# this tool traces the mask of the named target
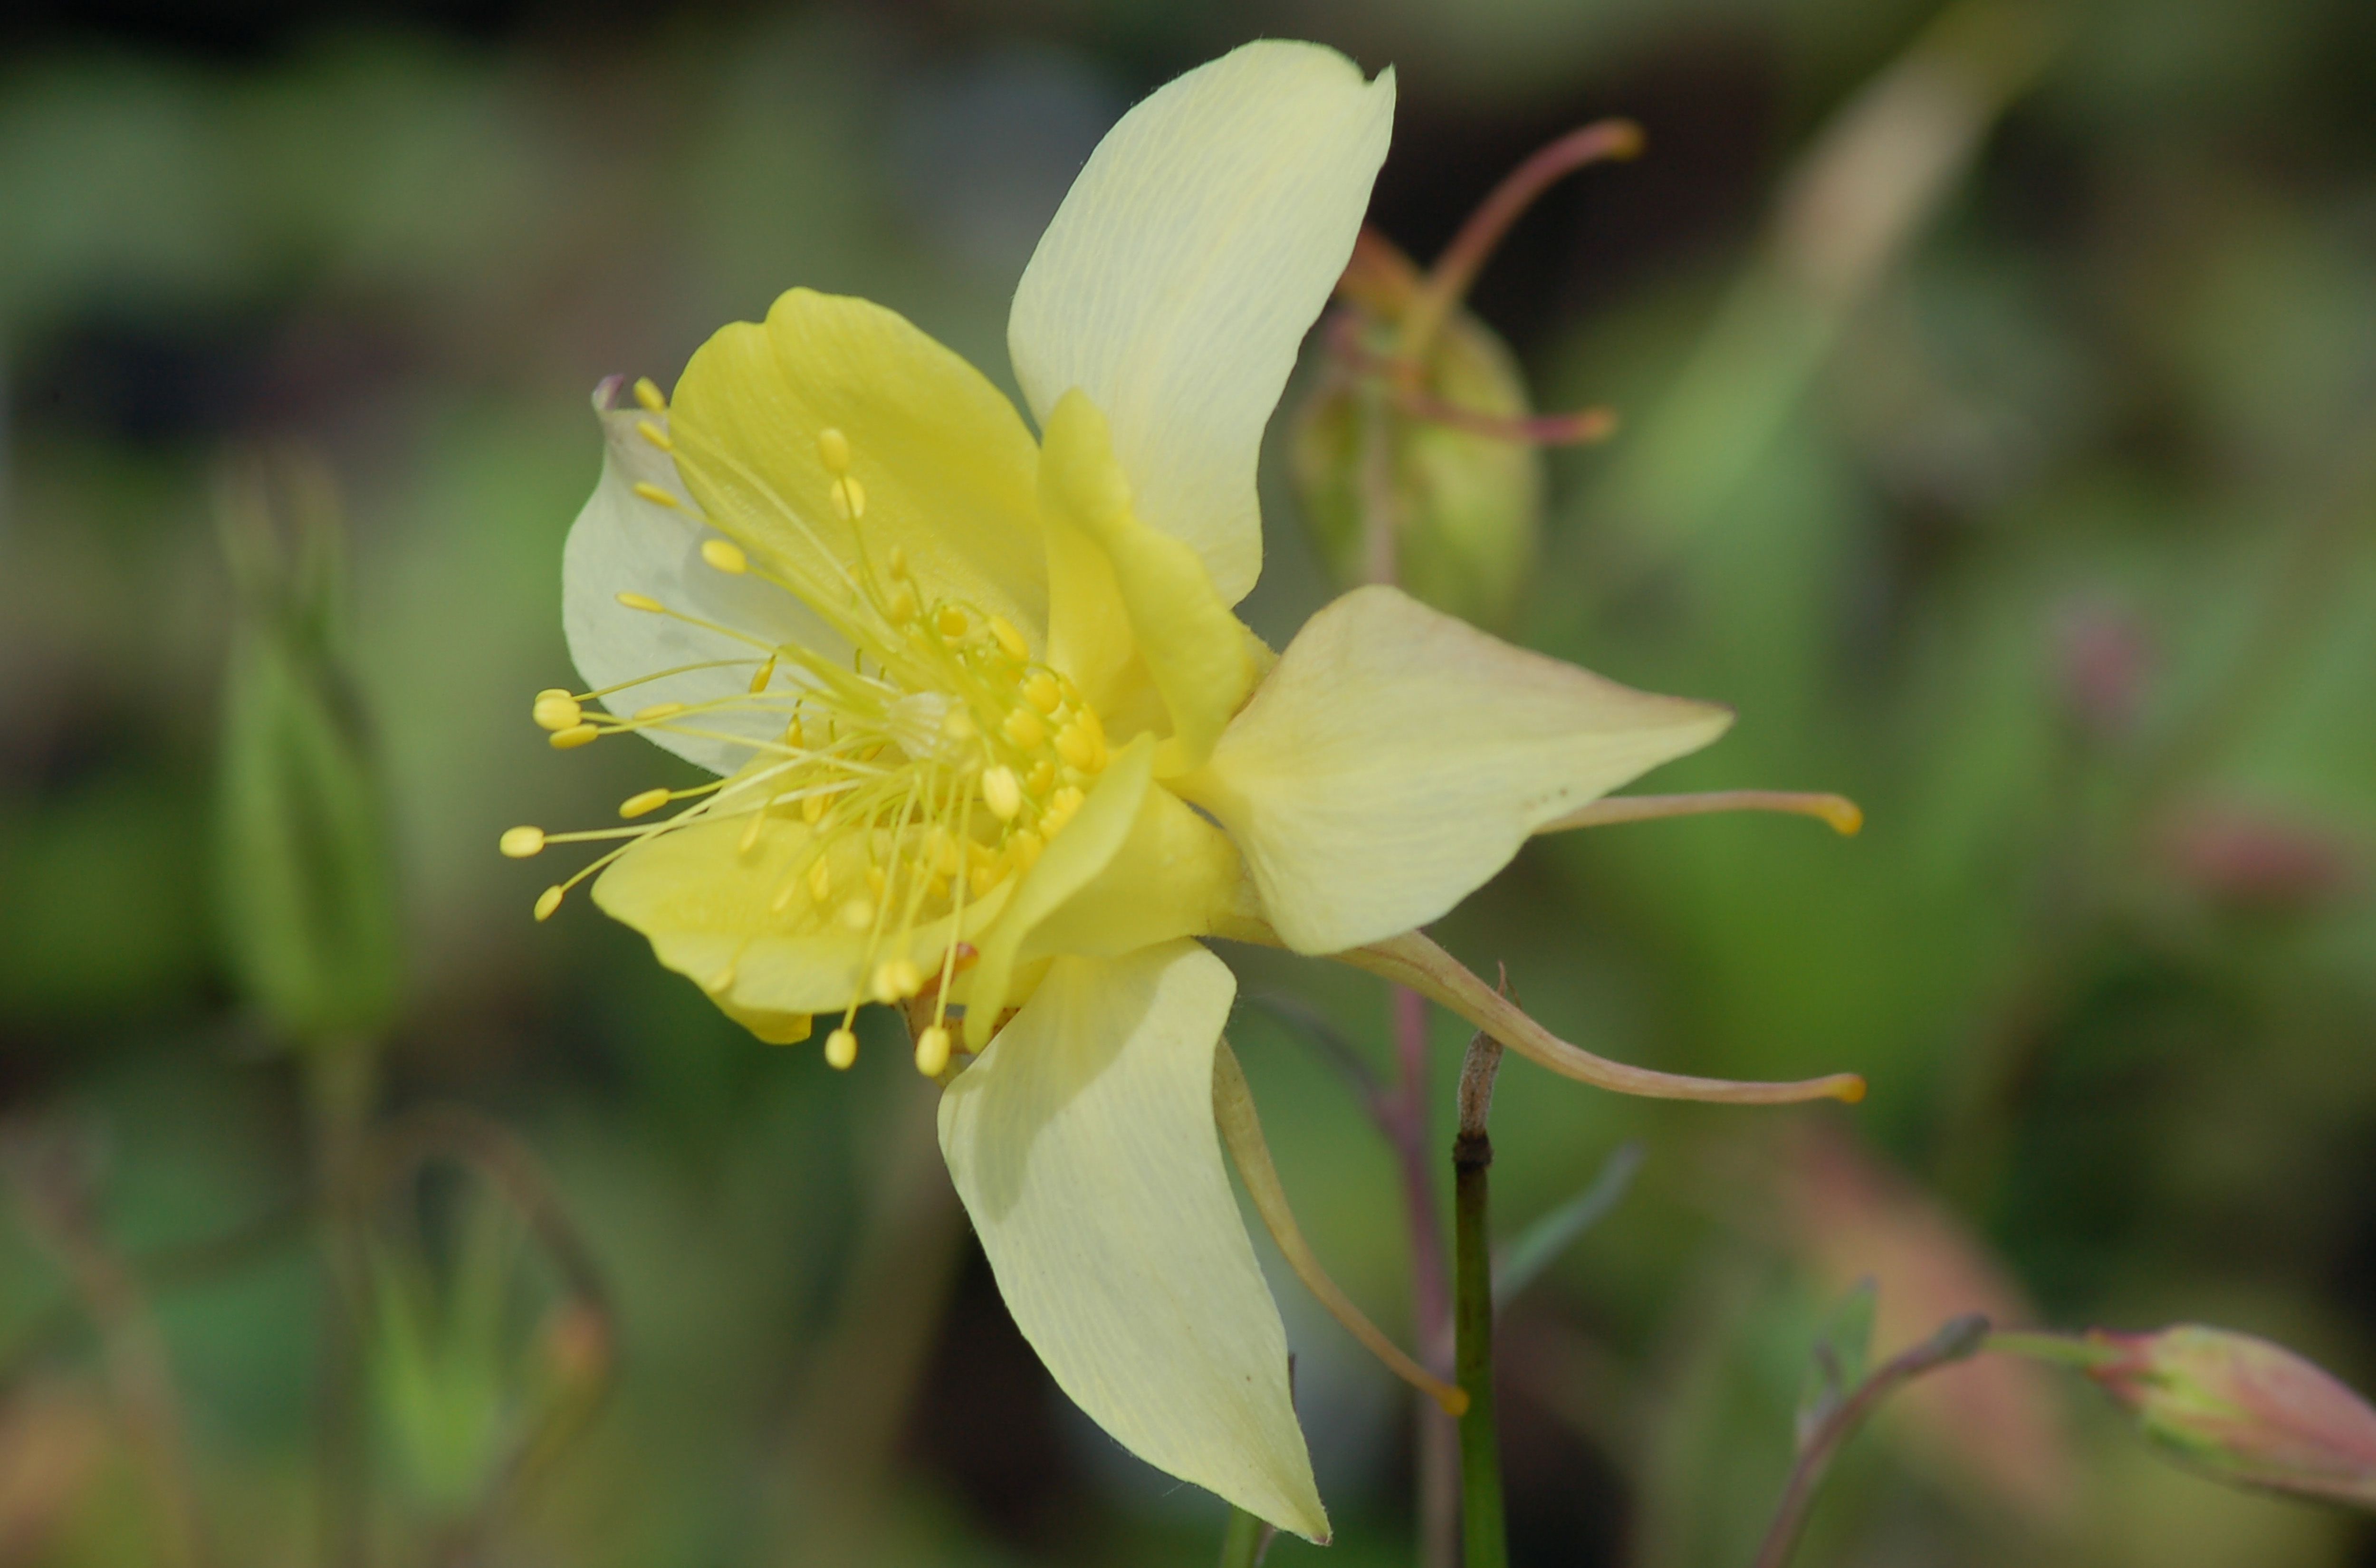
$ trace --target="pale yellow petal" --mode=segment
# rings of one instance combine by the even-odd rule
[[[999,921],[979,938],[979,963],[970,974],[964,1034],[968,1049],[979,1050],[987,1043],[1013,992],[1015,973],[1026,938],[1046,919],[1099,876],[1128,837],[1151,783],[1152,738],[1142,736],[1113,757],[1072,820],[1020,879],[1000,886],[1014,890]],[[1161,897],[1160,889],[1149,889],[1149,897]]]
[[[1261,437],[1305,335],[1347,263],[1389,138],[1395,94],[1391,70],[1368,82],[1345,56],[1315,44],[1265,41],[1248,44],[1171,82],[1130,111],[1098,147],[1041,240],[1016,291],[1009,324],[1009,350],[1025,395],[1043,425],[1066,390],[1083,388],[1109,416],[1145,521],[1197,550],[1226,605],[1241,600],[1260,574],[1262,540],[1254,476]]]
[[[865,893],[868,857],[861,835],[843,832],[831,842],[826,852],[828,895],[822,904],[813,897],[808,873],[815,856],[813,829],[795,814],[768,815],[745,849],[748,815],[724,814],[640,842],[600,875],[591,893],[599,908],[647,937],[660,963],[690,978],[765,1039],[792,1014],[841,1013],[861,992],[874,964],[903,957],[930,973],[955,940],[978,941],[1000,915],[1014,887],[1011,881],[968,905],[961,928],[948,916],[921,922],[899,941],[842,919],[847,900]]]
[[[644,424],[666,437],[669,415],[612,407],[615,379],[597,389],[595,399],[605,442],[601,477],[567,537],[563,562],[563,620],[573,659],[590,691],[630,683],[603,703],[620,715],[666,702],[695,707],[722,700],[731,706],[687,720],[685,728],[707,733],[646,731],[653,742],[716,773],[731,774],[751,757],[750,742],[772,742],[783,730],[784,715],[746,702],[748,683],[764,654],[749,640],[621,605],[619,593],[636,593],[770,645],[797,642],[838,663],[848,657],[839,636],[796,598],[756,578],[722,574],[702,561],[699,546],[718,535],[695,518],[671,454],[640,432]],[[650,498],[652,490],[673,499],[675,505]]]
[[[1166,789],[1147,789],[1128,834],[1101,871],[1038,925],[1022,944],[1023,959],[1056,956],[1110,956],[1184,936],[1237,935],[1260,918],[1259,906],[1234,846],[1226,834]]]
[[[1111,659],[1134,654],[1164,702],[1171,731],[1155,763],[1158,777],[1170,777],[1199,765],[1252,691],[1259,671],[1248,635],[1218,592],[1199,555],[1179,540],[1148,527],[1134,511],[1132,487],[1114,454],[1108,423],[1087,396],[1074,390],[1062,398],[1047,421],[1039,489],[1052,562],[1069,560],[1057,573],[1058,596],[1051,605],[1051,654],[1076,658],[1091,673],[1091,695],[1128,678],[1128,665],[1115,672]],[[1086,540],[1103,560],[1087,559]]]
[[[1311,619],[1221,740],[1206,768],[1173,786],[1216,816],[1239,844],[1272,925],[1293,949],[1331,953],[1398,934],[1439,917],[1503,866],[1534,829],[1660,764],[1706,745],[1731,722],[1728,708],[1640,692],[1493,638],[1390,588],[1372,587],[1347,594]]]
[[[1065,1393],[1130,1452],[1276,1525],[1318,1541],[1329,1533],[1291,1402],[1285,1334],[1244,1229],[1223,1165],[1213,1113],[1214,1050],[1235,992],[1227,966],[1184,940],[1117,959],[1060,959],[992,1048],[952,1083],[940,1106],[941,1146],[1014,1320]]]
[[[1007,619],[1036,641],[1045,615],[1044,567],[1034,498],[1036,447],[1014,406],[972,366],[893,312],[864,301],[795,289],[779,297],[765,323],[727,326],[695,354],[676,389],[673,429],[679,469],[708,519],[830,613],[858,612],[853,587],[871,567],[878,584],[885,580],[893,550],[901,552],[925,600],[951,597]],[[843,516],[817,438],[826,429],[841,431],[863,510],[854,522]]]

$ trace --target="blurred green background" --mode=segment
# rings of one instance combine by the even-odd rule
[[[80,7],[0,31],[0,1563],[1203,1563],[1218,1547],[1220,1506],[1130,1460],[1061,1399],[1009,1324],[930,1146],[931,1090],[878,1036],[849,1075],[746,1037],[582,901],[533,924],[541,874],[493,853],[510,824],[590,825],[676,765],[619,745],[560,756],[527,720],[531,693],[573,681],[559,633],[559,544],[600,463],[587,392],[612,371],[670,379],[707,333],[799,283],[881,300],[1007,382],[1004,303],[1080,158],[1136,95],[1249,36],[1310,36],[1400,73],[1400,111],[1372,220],[1423,260],[1511,163],[1574,124],[1622,113],[1647,127],[1647,156],[1562,184],[1521,223],[1473,296],[1551,408],[1610,402],[1619,436],[1553,461],[1543,540],[1515,635],[1628,683],[1737,705],[1733,734],[1648,787],[1840,790],[1871,814],[1854,842],[1787,817],[1650,823],[1536,844],[1438,934],[1560,1032],[1610,1056],[1705,1075],[1868,1075],[1862,1108],[1759,1111],[1619,1101],[1514,1063],[1498,1099],[1497,1213],[1509,1232],[1579,1191],[1626,1137],[1648,1148],[1634,1192],[1506,1311],[1503,1381],[1516,1561],[1673,1568],[1745,1564],[1789,1459],[1791,1410],[1822,1314],[1862,1274],[1879,1279],[1884,1351],[1965,1309],[2072,1327],[2209,1320],[2290,1342],[2365,1388],[2376,1365],[2376,11],[2358,0],[2116,0],[1936,10],[1915,0],[1041,0],[871,6]],[[2317,1568],[2376,1562],[2376,1535],[2346,1515],[2215,1490],[2151,1457],[2085,1391],[1985,1364],[1945,1374],[1848,1451],[1802,1562]],[[1249,1004],[1232,1031],[1308,1233],[1349,1291],[1408,1339],[1410,1267],[1392,1157],[1304,1028]],[[1271,1562],[1412,1562],[1412,1402],[1278,1272],[1336,1547],[1281,1542]],[[1233,951],[1248,996],[1300,998],[1384,1067],[1387,997],[1353,971]],[[1268,573],[1246,613],[1276,645],[1333,590],[1271,466]],[[344,977],[345,1016],[256,954],[276,939]],[[340,1332],[327,1290],[374,1302],[368,1335]],[[1461,1029],[1437,1031],[1439,1138]],[[321,1253],[325,1203],[365,1238]]]

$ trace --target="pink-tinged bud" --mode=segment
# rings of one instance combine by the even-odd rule
[[[2093,1332],[2087,1342],[2115,1353],[2110,1359],[2087,1369],[2090,1376],[2137,1419],[2144,1432],[2218,1479],[2376,1508],[2376,1408],[2313,1363],[2275,1344],[2250,1336],[2200,1325],[2180,1324],[2155,1333],[2126,1335]]]
[[[2097,604],[2074,607],[2065,613],[2060,634],[2059,672],[2064,702],[2080,726],[2097,740],[2112,740],[2132,731],[2156,675],[2157,659],[2144,630],[2132,619],[2109,607]]]
[[[2197,806],[2175,817],[2159,836],[2162,851],[2170,869],[2187,883],[2218,902],[2239,909],[2273,913],[2302,911],[2334,904],[2355,891],[2362,879],[2361,850],[2340,833],[2241,806]]]

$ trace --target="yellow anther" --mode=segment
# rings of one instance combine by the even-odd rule
[[[1045,837],[1052,839],[1073,817],[1085,801],[1085,795],[1077,787],[1067,785],[1057,789],[1051,796],[1042,811],[1040,831]]]
[[[664,607],[648,596],[635,592],[621,592],[616,595],[616,601],[624,608],[646,612],[664,612]]]
[[[873,976],[873,993],[878,1002],[891,1004],[913,996],[922,988],[922,977],[916,964],[906,958],[896,958],[879,965]]]
[[[829,1065],[838,1070],[846,1070],[854,1063],[857,1052],[857,1039],[853,1031],[845,1028],[834,1030],[828,1036],[824,1048],[825,1058]]]
[[[764,828],[767,813],[763,810],[752,812],[738,842],[738,852],[746,854],[755,847]],[[779,909],[788,900],[789,889],[786,894],[774,900],[774,907]]]
[[[537,855],[546,846],[543,829],[529,826],[515,826],[504,832],[499,840],[500,852],[507,858],[525,859]]]
[[[880,866],[870,865],[866,871],[865,876],[870,891],[879,897],[884,895],[888,881],[884,871]]]
[[[669,436],[659,425],[648,420],[637,422],[636,432],[654,446],[663,451],[673,451],[672,442]]]
[[[558,885],[549,887],[539,896],[534,907],[534,919],[541,922],[548,919],[558,909],[564,897],[564,889]]]
[[[915,1063],[920,1073],[928,1077],[937,1077],[947,1066],[951,1052],[952,1040],[950,1031],[943,1027],[935,1025],[928,1028],[920,1034],[915,1043]]]
[[[553,733],[549,736],[549,742],[554,749],[571,749],[589,743],[599,737],[600,731],[594,724],[582,722]]]
[[[917,596],[911,584],[901,582],[895,586],[885,605],[885,613],[894,624],[904,624],[915,618],[918,612]]]
[[[795,716],[788,724],[783,735],[781,743],[788,747],[800,748],[804,745],[805,733],[802,720]],[[773,659],[769,663],[769,672],[772,673]],[[754,684],[754,691],[758,689]]]
[[[988,622],[991,634],[1009,658],[1018,660],[1028,659],[1029,652],[1028,646],[1021,633],[1002,616],[992,615]]]
[[[724,539],[707,539],[701,543],[700,552],[705,562],[714,569],[731,575],[742,575],[747,571],[749,563],[745,552],[738,546]]]
[[[1001,726],[1005,735],[1018,746],[1027,750],[1038,748],[1047,738],[1047,725],[1040,714],[1029,707],[1019,707],[1008,711]]]
[[[972,739],[978,732],[971,716],[960,708],[953,708],[944,719],[942,728],[944,735],[952,740],[960,742]]]
[[[829,864],[821,855],[811,866],[806,875],[806,886],[814,904],[823,906],[831,894],[831,877]]]
[[[647,814],[667,803],[671,797],[671,790],[663,787],[656,787],[639,792],[630,797],[620,805],[619,812],[623,818],[630,819]]]
[[[964,612],[956,606],[944,606],[937,612],[935,618],[936,627],[944,638],[954,640],[964,636],[968,627],[968,621]]]
[[[1076,721],[1064,727],[1056,736],[1055,746],[1058,754],[1068,766],[1084,772],[1096,772],[1100,762],[1099,742],[1091,731]]]
[[[849,440],[838,428],[827,427],[819,431],[816,437],[816,445],[820,462],[829,474],[838,477],[846,472],[850,463],[851,451]]]
[[[1026,790],[1035,798],[1044,798],[1055,781],[1055,766],[1043,758],[1033,766],[1024,781]]]
[[[927,849],[933,870],[942,875],[953,874],[958,867],[959,855],[956,839],[944,829],[936,826],[927,841]]]
[[[814,826],[822,819],[827,806],[827,798],[823,792],[804,796],[801,803],[802,814],[804,821]]]
[[[1045,842],[1040,833],[1028,828],[1015,833],[1007,843],[1006,853],[1017,873],[1029,872],[1044,849]]]
[[[539,694],[532,706],[531,712],[532,720],[540,727],[552,732],[572,728],[583,720],[582,706],[568,693],[555,689]]]
[[[839,911],[839,919],[844,926],[852,931],[864,931],[873,924],[874,917],[874,903],[861,895],[850,898],[843,904]]]
[[[666,410],[667,406],[663,394],[654,382],[648,377],[640,377],[634,383],[633,393],[638,403],[647,410],[654,413],[660,413]]]
[[[634,493],[640,498],[650,503],[673,509],[680,508],[681,505],[675,497],[663,488],[650,481],[635,481],[631,488]]]
[[[747,690],[754,695],[764,692],[771,682],[777,667],[777,658],[771,656],[755,670]],[[786,744],[799,745],[798,736],[799,721],[795,719],[786,732]]]
[[[888,552],[887,563],[888,575],[896,580],[908,580],[909,574],[905,548],[895,544]]]
[[[1011,821],[1019,812],[1022,802],[1020,785],[1013,770],[1004,766],[987,769],[980,778],[984,802],[993,815],[1002,821]]]
[[[838,514],[846,520],[854,520],[863,517],[865,508],[865,494],[863,487],[854,476],[845,474],[836,479],[831,489],[831,496]]]
[[[984,897],[1004,880],[1011,868],[1004,858],[995,858],[985,862],[975,865],[968,873],[971,892],[974,897]]]
[[[1044,715],[1052,715],[1063,701],[1061,690],[1052,676],[1043,670],[1029,674],[1022,683],[1021,692],[1026,700]]]
[[[654,722],[667,719],[685,711],[685,705],[678,702],[663,702],[647,706],[634,711],[632,718],[638,722]]]
[[[935,873],[927,882],[927,894],[931,898],[941,899],[948,897],[952,888],[948,874]]]

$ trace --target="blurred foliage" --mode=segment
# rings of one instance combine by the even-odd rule
[[[1541,841],[1439,934],[1479,967],[1502,959],[1534,1013],[1607,1055],[1709,1074],[1867,1073],[1873,1098],[1852,1113],[1619,1103],[1516,1065],[1497,1099],[1496,1214],[1509,1237],[1575,1197],[1626,1137],[1648,1150],[1629,1194],[1510,1306],[1503,1375],[1515,1560],[1680,1568],[1744,1564],[1786,1471],[1812,1345],[1857,1278],[1876,1280],[1876,1360],[1975,1306],[2073,1327],[2214,1321],[2297,1348],[2363,1388],[2376,1379],[2376,13],[2356,0],[2104,0],[2071,8],[1895,2],[970,0],[935,6],[454,14],[350,29],[176,18],[18,35],[0,79],[0,1118],[88,1146],[89,1200],[65,1230],[0,1217],[0,1563],[167,1562],[173,1529],[117,1353],[152,1329],[172,1375],[205,1561],[315,1560],[323,1299],[305,1243],[307,1116],[219,910],[212,790],[253,632],[217,544],[213,476],[232,447],[315,453],[346,502],[352,696],[303,721],[363,724],[388,812],[402,956],[380,1092],[386,1116],[460,1101],[513,1127],[609,1292],[598,1336],[534,1265],[497,1295],[465,1204],[382,1193],[384,1328],[364,1491],[379,1560],[612,1563],[1210,1562],[1222,1511],[1122,1456],[1059,1398],[1008,1323],[918,1134],[929,1090],[885,1048],[847,1075],[748,1039],[590,910],[531,923],[538,877],[493,852],[513,822],[594,822],[679,765],[610,746],[556,758],[526,719],[529,694],[563,681],[558,544],[600,462],[585,390],[612,371],[669,377],[707,333],[797,282],[882,299],[1002,377],[1004,296],[1081,156],[1135,94],[1249,35],[1316,36],[1400,73],[1402,111],[1373,220],[1424,257],[1515,160],[1571,125],[1622,113],[1648,130],[1645,158],[1564,184],[1523,220],[1468,302],[1525,369],[1536,408],[1614,407],[1616,439],[1551,457],[1545,536],[1515,624],[1523,640],[1632,683],[1735,704],[1736,731],[1652,786],[1838,789],[1870,814],[1853,844],[1793,820],[1701,818]],[[2376,1562],[2376,1539],[2345,1516],[2210,1488],[2132,1446],[2115,1414],[1978,1360],[1910,1395],[1841,1455],[1801,1562],[2322,1568]],[[1233,1032],[1304,1230],[1347,1290],[1399,1334],[1409,1288],[1393,1158],[1303,1035],[1249,1007]],[[1279,1272],[1304,1410],[1347,1565],[1410,1562],[1408,1404]],[[608,1402],[485,1495],[486,1458],[581,1352],[617,1367]],[[1292,992],[1384,1062],[1385,999],[1371,980],[1234,952],[1248,991]],[[1278,463],[1256,628],[1277,645],[1326,595]],[[141,1287],[133,1327],[89,1309],[63,1256],[110,1259]],[[1442,1027],[1434,1105],[1448,1107],[1457,1033]]]

